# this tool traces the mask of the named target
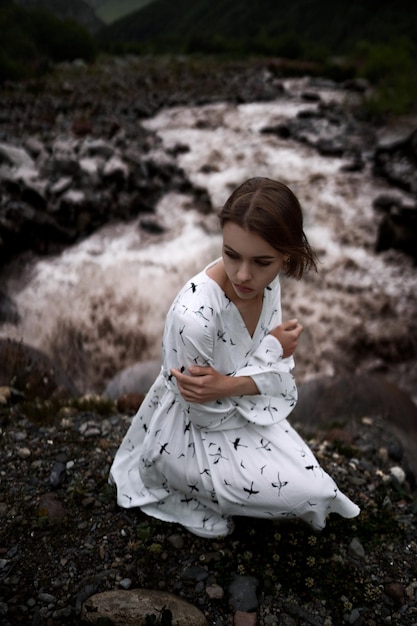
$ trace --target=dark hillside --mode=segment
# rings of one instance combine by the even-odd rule
[[[251,0],[242,0],[238,3],[233,0],[197,0],[190,5],[189,0],[158,0],[102,30],[101,37],[108,42],[112,41],[144,43],[169,41],[186,42],[198,40],[202,42],[223,40],[224,45],[238,42],[249,51],[251,46],[262,41],[269,42],[279,39],[293,37],[304,47],[324,46],[332,53],[347,53],[358,40],[366,40],[372,43],[385,42],[404,36],[413,42],[417,42],[417,4],[409,0],[399,0],[395,3],[390,0],[369,0],[361,1],[340,0],[336,3],[330,0],[259,0],[255,3]]]
[[[91,33],[95,33],[103,27],[103,22],[99,19],[91,6],[83,0],[15,0],[15,4],[30,9],[41,9],[50,13],[61,19],[70,19],[75,21],[83,26]]]
[[[96,43],[91,34],[81,24],[71,19],[61,19],[47,11],[22,7],[6,0],[0,0],[0,81],[27,78],[33,78],[42,74],[53,63],[82,59],[88,63],[95,58],[96,50]]]

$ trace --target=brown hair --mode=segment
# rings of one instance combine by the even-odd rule
[[[312,268],[317,270],[316,257],[310,246],[303,230],[303,217],[300,203],[292,191],[283,183],[262,177],[256,177],[248,180],[239,186],[227,200],[219,214],[220,224],[222,228],[226,222],[232,222],[249,231],[256,233],[279,252],[289,257],[289,261],[285,265],[284,273],[297,279],[301,278],[304,272]]]

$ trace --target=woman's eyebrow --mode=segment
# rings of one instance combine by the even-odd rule
[[[251,258],[259,260],[260,259],[271,260],[275,259],[275,257],[271,255],[258,255],[260,256],[255,256]],[[239,256],[241,255],[230,246],[226,244],[224,244],[224,248],[231,252]]]

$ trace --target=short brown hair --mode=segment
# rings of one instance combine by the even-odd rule
[[[256,177],[248,180],[239,186],[227,200],[219,214],[220,224],[222,228],[226,222],[232,222],[249,231],[256,233],[279,252],[289,257],[289,262],[285,264],[284,273],[297,279],[301,278],[304,273],[312,268],[317,270],[316,257],[309,244],[303,229],[303,218],[301,206],[296,196],[285,184],[265,177]]]

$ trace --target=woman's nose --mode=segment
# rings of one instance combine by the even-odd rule
[[[238,269],[237,276],[238,280],[242,281],[243,282],[249,280],[251,277],[251,273],[249,265],[246,263],[241,263]]]

